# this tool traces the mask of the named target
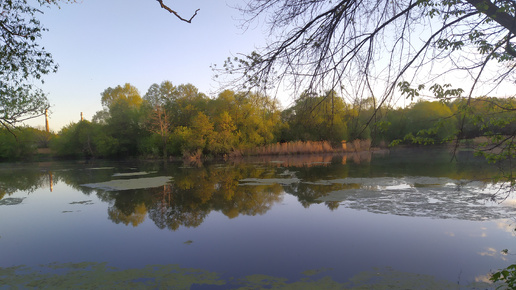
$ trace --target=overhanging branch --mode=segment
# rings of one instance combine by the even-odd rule
[[[479,12],[484,14],[489,17],[512,33],[512,34],[516,34],[516,18],[505,11],[489,0],[465,0],[469,3],[475,7]]]
[[[200,9],[197,9],[192,16],[188,19],[186,19],[180,16],[181,15],[174,10],[170,8],[163,3],[163,0],[157,0],[162,8],[168,11],[173,14],[179,19],[182,21],[189,23],[191,23],[193,19],[197,14]]]

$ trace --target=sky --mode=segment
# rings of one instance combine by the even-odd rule
[[[164,3],[181,14],[185,18],[190,18],[197,9],[201,9],[190,24],[181,21],[158,5],[156,0],[85,0],[75,4],[60,4],[60,8],[55,7],[43,10],[44,14],[39,17],[42,23],[48,30],[39,42],[52,55],[54,60],[59,66],[58,72],[44,77],[45,83],[40,86],[48,95],[51,106],[50,129],[57,133],[63,126],[79,121],[81,112],[86,120],[90,120],[96,112],[102,110],[100,94],[107,88],[128,83],[136,87],[143,96],[152,84],[168,80],[175,85],[190,83],[209,96],[216,96],[221,85],[213,78],[215,74],[209,66],[215,64],[222,65],[224,60],[239,53],[248,53],[265,43],[266,36],[265,29],[260,28],[258,24],[244,31],[240,26],[241,14],[234,6],[235,1],[190,0],[186,1],[165,0]],[[32,127],[44,126],[44,116],[25,122]]]

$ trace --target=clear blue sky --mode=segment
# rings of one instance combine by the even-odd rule
[[[179,12],[184,18],[189,18],[196,9],[201,9],[192,24],[184,23],[158,5],[156,0],[86,0],[76,4],[61,4],[61,8],[44,9],[44,14],[40,16],[42,23],[49,31],[45,32],[40,42],[53,56],[54,60],[59,64],[59,72],[46,76],[42,88],[48,95],[51,105],[50,128],[56,132],[69,123],[79,121],[81,111],[89,121],[97,111],[101,110],[100,93],[109,87],[130,83],[137,88],[143,96],[152,83],[160,83],[165,80],[170,80],[174,84],[191,83],[208,95],[214,95],[218,88],[218,83],[213,80],[212,64],[222,64],[227,57],[241,52],[246,53],[250,52],[257,46],[263,45],[266,36],[263,29],[256,28],[245,31],[239,28],[240,13],[231,6],[236,2],[197,0],[182,1],[164,0],[165,4]],[[31,126],[44,125],[44,116],[27,122]]]

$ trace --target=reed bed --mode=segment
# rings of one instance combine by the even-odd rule
[[[346,141],[342,141],[341,145],[333,146],[327,141],[300,141],[280,143],[276,143],[250,149],[243,152],[243,155],[249,155],[253,156],[260,155],[289,155],[310,154],[333,153],[366,151],[370,150],[371,144],[371,140],[355,140],[350,143],[346,143]]]
[[[304,154],[327,153],[331,153],[336,152],[329,142],[323,141],[318,142],[310,141],[305,142],[301,141],[295,141],[297,142],[276,143],[263,146],[251,149],[246,153],[249,155],[285,155]]]

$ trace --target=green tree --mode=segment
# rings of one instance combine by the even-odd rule
[[[0,2],[0,124],[6,128],[10,128],[19,122],[42,115],[49,105],[46,95],[37,86],[37,82],[43,82],[42,77],[46,74],[57,71],[57,66],[48,52],[37,43],[45,29],[37,18],[43,6],[47,7],[57,4],[57,0],[41,0],[29,2],[25,0],[12,0]]]
[[[26,160],[30,159],[35,154],[37,149],[40,142],[39,134],[38,130],[32,128],[26,127],[20,127],[9,130],[3,128],[0,129],[0,161]]]
[[[283,117],[289,126],[289,130],[285,132],[282,138],[288,141],[295,141],[299,140],[306,141],[330,141],[336,144],[341,144],[341,141],[347,139],[347,120],[348,108],[342,99],[336,95],[335,91],[331,91],[321,96],[305,92],[296,100],[293,106],[289,108],[283,113]]]
[[[165,81],[160,84],[162,85],[153,84],[145,95],[144,98],[144,109],[146,112],[147,126],[146,126],[149,131],[160,136],[162,152],[163,158],[167,158],[168,154],[167,150],[172,126],[170,115],[167,111],[167,109],[175,100],[178,96],[178,92],[175,86],[169,81]]]
[[[56,137],[52,140],[50,145],[54,152],[57,156],[77,158],[104,157],[108,157],[115,156],[118,150],[118,140],[107,134],[105,125],[94,123],[85,120],[77,123],[72,123],[62,128]]]
[[[143,101],[137,89],[133,86],[127,83],[122,86],[118,86],[114,88],[109,87],[101,93],[101,102],[104,107],[110,109],[114,106],[119,103],[124,103],[128,106],[134,108],[139,108]]]
[[[123,87],[121,86],[106,89],[101,95],[101,100],[102,104],[109,113],[105,118],[107,132],[112,137],[118,141],[118,156],[136,156],[139,152],[140,141],[145,139],[147,135],[141,123],[141,112],[140,108],[143,101],[137,89],[130,84],[126,83]]]
[[[222,112],[227,111],[235,126],[238,133],[240,148],[251,147],[262,145],[274,142],[280,131],[281,125],[280,113],[278,103],[270,97],[259,93],[247,92],[241,92],[237,93],[228,90],[221,93],[216,100],[210,103],[210,114],[216,116]]]
[[[216,131],[213,144],[210,149],[216,154],[227,154],[232,152],[236,148],[238,139],[238,135],[236,131],[236,127],[231,117],[227,111],[223,111],[216,120],[215,125]]]
[[[188,147],[190,152],[203,151],[205,152],[210,149],[213,142],[214,134],[214,127],[208,116],[207,116],[202,112],[198,112],[197,116],[192,120],[192,129],[190,139],[188,143]]]
[[[450,108],[446,105],[436,101],[432,102],[425,101],[421,101],[414,104],[407,110],[406,117],[406,134],[405,138],[415,143],[424,144],[432,144],[441,142],[452,139],[457,134],[457,121]]]
[[[177,97],[174,97],[173,102],[168,103],[166,109],[170,114],[171,121],[174,126],[190,126],[191,122],[198,112],[206,112],[207,106],[209,99],[204,93],[200,92],[194,85],[190,84],[182,84],[177,87]]]

